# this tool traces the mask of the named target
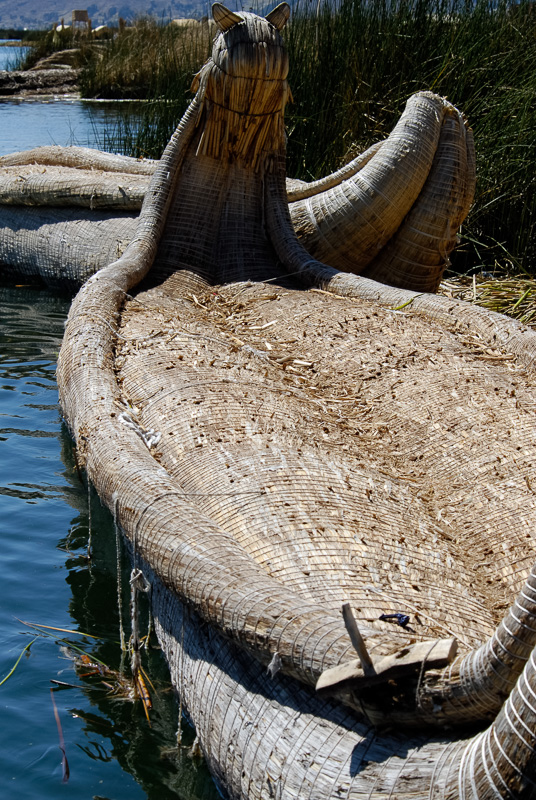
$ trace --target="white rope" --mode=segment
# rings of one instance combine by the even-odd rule
[[[87,553],[87,559],[90,560],[92,556],[92,516],[91,493],[91,483],[88,477],[88,497],[87,501],[88,505],[88,530]]]
[[[122,581],[121,572],[122,568],[121,553],[120,531],[117,519],[117,511],[118,499],[117,495],[113,499],[114,503],[113,508],[113,514],[115,535],[116,547],[116,559],[117,581],[117,597],[119,621],[119,627],[121,650],[123,654],[127,652],[127,648],[123,626],[122,611]]]

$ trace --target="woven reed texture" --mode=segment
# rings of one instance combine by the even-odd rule
[[[369,622],[385,612],[420,610],[422,637],[454,635],[473,646],[493,631],[533,563],[534,473],[532,382],[527,383],[523,365],[515,378],[514,358],[488,346],[484,340],[399,312],[374,310],[366,303],[338,298],[334,308],[322,293],[291,292],[259,285],[212,289],[205,295],[188,284],[174,293],[177,277],[153,293],[143,294],[124,308],[116,366],[124,408],[134,407],[140,429],[160,432],[156,457],[200,509],[233,537],[270,576],[328,608],[338,609],[345,598],[355,600],[360,620]],[[469,538],[472,546],[471,559],[465,552]]]
[[[339,182],[317,195],[296,200],[289,205],[293,227],[305,248],[316,258],[337,268],[367,276],[393,285],[425,291],[436,291],[450,253],[454,247],[459,226],[467,214],[474,195],[475,167],[472,135],[460,113],[448,103],[435,95],[422,92],[411,97],[397,126],[378,150],[365,153],[356,173],[346,177],[343,170]],[[357,210],[352,216],[350,208]]]
[[[533,554],[530,517],[534,518],[534,502],[527,490],[533,476],[533,432],[523,441],[533,417],[533,388],[525,370],[481,339],[466,340],[465,332],[432,327],[412,315],[323,295],[244,285],[211,290],[202,297],[202,283],[191,278],[182,299],[175,284],[140,294],[124,310],[116,358],[122,402],[113,413],[129,415],[121,423],[129,432],[133,422],[147,439],[156,420],[161,439],[151,451],[164,464],[163,451],[171,454],[167,472],[176,483],[185,472],[177,497],[214,518],[270,575],[275,561],[283,585],[277,590],[245,570],[235,549],[231,563],[215,539],[217,528],[205,535],[191,509],[181,503],[159,515],[166,489],[159,478],[156,501],[144,493],[142,506],[149,519],[134,525],[119,515],[122,501],[131,510],[140,492],[136,485],[113,508],[134,535],[138,552],[155,554],[145,540],[173,524],[176,537],[167,536],[168,555],[179,575],[167,585],[188,593],[206,617],[211,605],[226,608],[219,625],[230,635],[233,622],[244,638],[245,626],[254,631],[256,648],[265,646],[266,611],[272,619],[273,646],[286,659],[285,626],[298,660],[304,651],[292,623],[304,626],[310,598],[318,598],[316,625],[305,629],[310,649],[318,648],[333,622],[331,611],[354,590],[354,608],[374,656],[387,645],[376,629],[397,631],[369,620],[358,596],[360,586],[372,618],[386,611],[420,609],[427,636],[457,623],[449,603],[457,601],[461,638],[480,623],[481,635],[502,609],[499,597],[522,583],[523,550],[528,564]],[[495,771],[489,776],[473,755],[497,737],[485,733],[474,742],[397,738],[375,735],[369,728],[279,679],[273,685],[251,659],[213,638],[203,644],[196,622],[181,649],[181,618],[168,591],[154,600],[173,674],[198,729],[211,766],[233,797],[268,797],[276,784],[284,797],[335,796],[340,785],[350,797],[385,798],[390,792],[415,797],[494,797],[503,786]],[[432,517],[423,540],[416,511],[402,501],[402,545],[395,537],[403,482],[431,501]],[[504,624],[513,635],[536,629],[534,579],[531,591],[526,589]],[[390,390],[391,372],[377,338],[383,335],[397,361],[401,382]],[[297,588],[302,601],[278,623],[287,584]],[[509,729],[516,715],[506,710],[493,728],[514,744],[518,735]],[[472,593],[480,592],[477,605],[463,591],[456,597],[456,580],[473,573]],[[400,553],[393,560],[410,566],[408,579],[390,572],[389,544]],[[313,456],[324,470],[311,485],[314,497],[303,497]],[[493,704],[476,680],[471,700],[489,712]],[[530,721],[517,693],[508,703],[518,708],[520,732]],[[497,442],[490,439],[490,414],[496,423],[503,475],[497,476]],[[370,426],[347,411],[361,406],[372,409]],[[366,379],[354,396],[356,351]],[[521,492],[504,520],[505,498],[516,486]],[[440,545],[448,548],[450,568],[441,576]],[[486,647],[505,661],[497,633]],[[518,539],[518,508],[527,510],[524,534]],[[448,464],[441,464],[442,482],[431,468],[441,451]],[[184,526],[182,564],[177,555],[177,528]],[[367,750],[366,765],[357,767],[355,748]],[[308,350],[296,351],[295,331],[298,327]],[[380,594],[362,588],[365,579],[385,588]],[[444,488],[432,500],[430,474]],[[351,447],[345,456],[345,434],[354,421]],[[415,390],[421,415],[407,411]],[[532,612],[521,622],[521,606],[531,600]],[[351,507],[358,499],[364,511],[356,521]],[[509,430],[517,430],[518,439],[505,448]],[[365,308],[366,331],[358,324],[360,307]],[[368,556],[359,552],[367,535],[371,540]],[[413,345],[408,358],[404,350],[404,331]],[[223,399],[215,371],[225,374]],[[333,474],[333,461],[351,485]],[[376,424],[373,410],[388,406]],[[320,377],[311,382],[311,358]],[[471,660],[473,673],[487,665]],[[426,399],[414,388],[419,377]],[[290,414],[291,407],[298,406],[298,423]],[[458,777],[469,785],[459,794]],[[445,608],[448,616],[437,619],[437,609]],[[449,513],[436,519],[444,503]],[[325,332],[330,323],[342,333]],[[396,470],[388,465],[394,449]],[[336,346],[326,355],[326,340]],[[428,426],[411,435],[412,426]],[[423,440],[430,444],[421,459]],[[355,447],[368,449],[356,458]],[[350,657],[339,647],[336,657]],[[477,794],[470,788],[477,774]],[[333,580],[337,564],[340,584]]]
[[[36,164],[98,170],[146,175],[152,175],[155,171],[158,162],[148,159],[143,160],[115,154],[107,153],[94,149],[74,146],[62,147],[53,145],[40,147],[29,150],[0,157],[0,168]]]
[[[254,139],[237,115],[249,78],[252,93],[263,78],[257,42],[266,44],[264,65],[271,70],[282,47],[274,24],[242,12],[239,22],[221,11],[229,26],[216,42],[213,61],[200,72],[200,89],[156,169],[134,236],[121,258],[88,280],[73,303],[57,370],[61,403],[89,476],[153,578],[155,610],[176,683],[181,683],[212,767],[231,797],[402,797],[470,798],[520,797],[535,778],[530,750],[536,735],[536,723],[525,686],[534,691],[533,649],[536,644],[536,587],[533,573],[535,504],[534,373],[536,335],[515,322],[446,298],[394,288],[336,270],[312,258],[295,236],[286,195],[283,151],[265,138],[266,120],[253,117]],[[362,692],[357,685],[328,705],[310,693],[322,671],[354,658],[339,608],[349,600],[372,658],[390,655],[417,641],[457,635],[461,655],[446,670],[430,670]],[[413,98],[402,127],[439,117],[429,158],[443,145],[434,169],[441,182],[471,150],[456,143],[466,135],[463,120],[440,99],[426,93]],[[211,627],[215,647],[191,633],[182,644],[179,598]],[[222,130],[223,106],[211,107],[236,73],[238,90],[228,114],[228,146],[214,145],[213,126]],[[281,116],[287,91],[284,67],[269,88],[261,93],[274,116]],[[425,724],[448,730],[442,738],[414,739],[408,728]],[[377,620],[389,611],[411,614],[410,631]],[[492,725],[472,741],[451,731],[469,722]],[[419,214],[425,234],[435,226],[430,190]],[[282,681],[269,686],[261,670],[278,655]],[[371,733],[370,722],[406,731],[398,741]],[[469,178],[455,205],[461,215],[470,199]],[[378,151],[391,165],[395,150],[385,143]],[[363,721],[343,710],[346,702]],[[273,120],[271,137],[282,130]],[[225,62],[225,81],[216,67]],[[530,743],[518,748],[519,734]]]
[[[38,276],[49,284],[63,288],[76,288],[95,272],[120,256],[135,234],[137,214],[146,191],[147,177],[143,175],[89,169],[52,166],[35,164],[3,167],[0,171],[0,262],[4,274],[13,273],[29,276]]]
[[[389,139],[376,145],[338,171],[320,181],[295,187],[290,181],[288,193],[292,223],[300,241],[316,257],[334,266],[388,283],[421,291],[436,291],[456,240],[457,230],[467,214],[474,192],[474,159],[472,135],[458,111],[437,96],[423,93],[414,96]],[[243,249],[246,253],[265,250],[263,220],[244,220],[246,227],[239,232],[232,224],[226,224],[227,207],[236,208],[244,186],[250,185],[242,205],[254,215],[262,205],[262,187],[255,178],[260,159],[269,161],[285,150],[282,112],[289,91],[278,92],[272,88],[282,82],[273,73],[277,63],[286,75],[286,62],[274,57],[274,63],[258,69],[273,77],[255,80],[257,96],[232,76],[232,67],[223,60],[222,69],[209,62],[194,80],[199,102],[196,139],[190,144],[197,159],[187,161],[190,176],[182,179],[182,193],[170,211],[169,226],[173,228],[172,252],[192,239],[193,221],[199,225],[199,206],[204,205],[206,229],[193,238],[205,251],[192,263],[187,247],[183,263],[197,267],[203,262],[208,275],[213,271],[212,260],[207,263],[208,237],[216,240],[212,247],[224,252],[228,247],[215,236],[250,236]],[[146,190],[147,176],[154,173],[155,162],[143,162],[80,148],[42,148],[0,158],[0,222],[7,217],[3,204],[65,206],[138,210]],[[95,238],[89,229],[94,220],[82,212],[70,224],[58,228],[58,237],[72,252],[69,280],[82,283],[118,244],[112,230]],[[31,216],[12,233],[9,215],[0,236],[1,261],[9,267],[20,261],[16,247],[40,249],[41,277],[53,276],[55,268],[64,276],[65,267],[58,254],[36,230]],[[92,267],[75,252],[80,235],[93,240]],[[224,146],[237,174],[232,176],[227,164],[215,167]],[[258,278],[270,277],[266,258],[260,258]],[[253,102],[264,111],[252,116],[243,112]],[[40,213],[41,224],[53,225],[57,218]],[[212,192],[209,206],[204,202],[208,186]]]
[[[423,737],[402,739],[392,735],[378,735],[368,725],[358,722],[336,704],[321,700],[311,691],[278,674],[272,680],[261,666],[217,634],[207,634],[195,613],[187,610],[147,571],[151,579],[158,634],[171,667],[176,689],[183,699],[185,710],[196,725],[206,759],[214,775],[228,796],[250,800],[268,797],[310,798],[385,798],[396,788],[395,797],[428,798],[432,780],[437,788],[443,779],[437,762],[447,757],[454,748],[445,742],[425,746]]]
[[[39,206],[75,206],[79,207],[130,210],[139,210],[147,187],[147,176],[128,173],[111,173],[95,170],[71,168],[33,164],[31,165],[4,167],[0,172],[0,204]]]
[[[467,214],[474,194],[475,166],[472,134],[461,114],[445,100],[429,93],[418,93],[409,100],[404,114],[388,139],[377,144],[349,164],[319,182],[288,186],[292,224],[300,241],[313,256],[333,266],[394,285],[422,291],[436,291],[456,240],[458,228]],[[283,172],[284,135],[283,110],[290,95],[286,79],[288,64],[282,45],[275,40],[276,27],[266,33],[253,20],[250,26],[233,25],[234,44],[229,48],[222,38],[216,40],[214,55],[194,79],[197,114],[195,128],[190,131],[190,151],[179,193],[169,211],[167,240],[171,258],[166,259],[163,249],[159,261],[164,274],[176,268],[176,252],[181,252],[182,262],[217,280],[231,280],[244,275],[260,279],[272,277],[273,252],[266,247],[266,234],[262,212],[264,187],[257,177],[265,170]],[[154,174],[157,164],[83,149],[50,147],[0,158],[0,224],[7,215],[1,204],[69,206],[110,209],[139,209],[148,177]],[[95,220],[82,212],[70,224],[57,229],[57,237],[71,252],[68,280],[82,283],[92,271],[102,266],[110,252],[123,249],[112,229],[95,237],[89,229]],[[42,266],[38,273],[48,281],[55,271],[65,275],[65,263],[37,228],[30,214],[27,224],[12,231],[9,214],[0,234],[0,260],[11,269],[21,261],[17,250],[39,249]],[[242,250],[259,268],[253,276],[244,263],[238,272],[229,273],[224,262],[218,273],[219,254],[233,250],[233,241],[242,241]],[[255,51],[248,75],[240,74],[250,38],[266,37]],[[78,238],[94,239],[93,251],[87,258],[77,252]],[[56,219],[41,212],[39,224],[52,225]],[[201,207],[203,228],[199,230]]]
[[[100,211],[86,210],[82,219],[77,208],[48,208],[4,205],[0,207],[0,267],[4,275],[15,274],[31,277],[37,276],[51,286],[65,290],[76,289],[94,273],[116,259],[123,253],[136,231],[136,218],[128,213],[104,213]]]
[[[500,738],[516,742],[527,733],[510,710],[514,724],[504,727],[502,720],[474,739],[451,740],[427,735],[413,736],[392,732],[377,732],[345,713],[343,708],[318,697],[279,674],[272,678],[260,665],[217,634],[208,631],[193,611],[186,609],[162,585],[147,566],[144,571],[151,580],[158,635],[171,668],[175,688],[183,700],[185,711],[195,723],[207,762],[226,795],[243,800],[260,800],[266,798],[320,798],[345,797],[357,800],[384,800],[394,797],[415,800],[484,800],[503,797],[532,798],[535,785],[517,773],[505,788],[504,751]],[[524,675],[514,695],[519,706],[520,692],[532,693]],[[494,749],[493,759],[480,759],[483,748]],[[518,763],[530,761],[532,754],[529,746]]]

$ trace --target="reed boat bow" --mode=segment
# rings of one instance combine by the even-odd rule
[[[472,133],[460,112],[444,99],[426,91],[413,95],[392,134],[331,175],[309,184],[290,180],[276,189],[277,204],[289,207],[292,226],[302,245],[316,258],[332,266],[396,286],[421,291],[436,290],[474,196],[475,162]],[[79,286],[92,274],[121,255],[136,232],[138,211],[159,162],[134,159],[77,147],[44,147],[0,158],[0,263],[4,270],[39,276],[52,285]],[[197,137],[196,156],[223,157],[258,173],[261,160],[263,173],[285,180],[283,110],[290,95],[286,77],[288,67],[285,49],[270,39],[258,44],[255,90],[243,88],[250,79],[232,74],[232,60],[238,58],[244,43],[236,42],[230,57],[222,38],[217,40],[212,58],[194,79],[196,121],[189,131],[182,131],[182,137]],[[262,251],[265,232],[260,221],[244,217],[245,226],[251,226],[250,241],[244,242],[244,250]],[[215,213],[222,211],[226,199],[216,193],[229,190],[220,185],[212,189],[209,224],[225,238]],[[192,223],[184,208],[173,213],[176,225],[184,225],[183,242]],[[185,173],[181,181],[181,193],[201,191]],[[253,180],[257,197],[247,196],[255,209],[262,205],[258,175]],[[237,185],[247,185],[246,175],[238,169]],[[263,278],[272,254],[258,269]],[[158,180],[152,179],[151,190],[163,179],[162,171]],[[180,171],[179,160],[167,165]],[[266,60],[269,47],[273,50],[270,63]],[[199,177],[199,162],[192,171]],[[268,21],[275,32],[278,26]]]

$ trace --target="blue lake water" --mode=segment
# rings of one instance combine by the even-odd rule
[[[23,56],[27,48],[15,45],[1,46],[4,43],[9,40],[0,39],[0,70],[9,70],[17,68],[20,60]]]
[[[212,799],[218,795],[204,765],[189,760],[186,748],[176,746],[178,713],[164,660],[156,647],[145,654],[145,667],[154,685],[150,728],[139,703],[125,699],[120,680],[122,661],[119,640],[116,543],[113,522],[76,467],[72,441],[60,418],[54,369],[70,301],[41,288],[0,282],[0,565],[0,771],[3,797],[12,800],[72,798],[77,800]],[[0,102],[0,155],[12,151],[14,141],[24,141],[24,148],[50,143],[69,144],[70,132],[76,130],[75,144],[96,143],[95,132],[107,124],[106,111],[90,117],[85,104],[61,101],[51,102]],[[121,611],[128,629],[128,563],[123,553]],[[192,743],[193,732],[183,721],[184,741]],[[24,648],[33,641],[11,676],[7,678]],[[62,761],[58,720],[69,772]],[[24,622],[51,627],[28,627]]]
[[[85,101],[68,96],[52,97],[44,99],[0,99],[0,155],[46,145],[73,145],[102,148],[107,134],[112,133],[127,113],[130,120],[135,119],[138,104],[94,101]]]

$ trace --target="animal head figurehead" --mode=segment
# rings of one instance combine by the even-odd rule
[[[287,3],[280,4],[264,18],[248,12],[233,12],[216,2],[211,9],[218,29],[213,45],[212,56],[193,80],[192,90],[197,92],[199,107],[197,124],[201,131],[196,153],[215,158],[237,161],[256,170],[269,168],[274,154],[284,152],[285,142],[283,117],[284,109],[290,93],[287,81],[288,58],[280,33],[289,18],[290,9]]]

